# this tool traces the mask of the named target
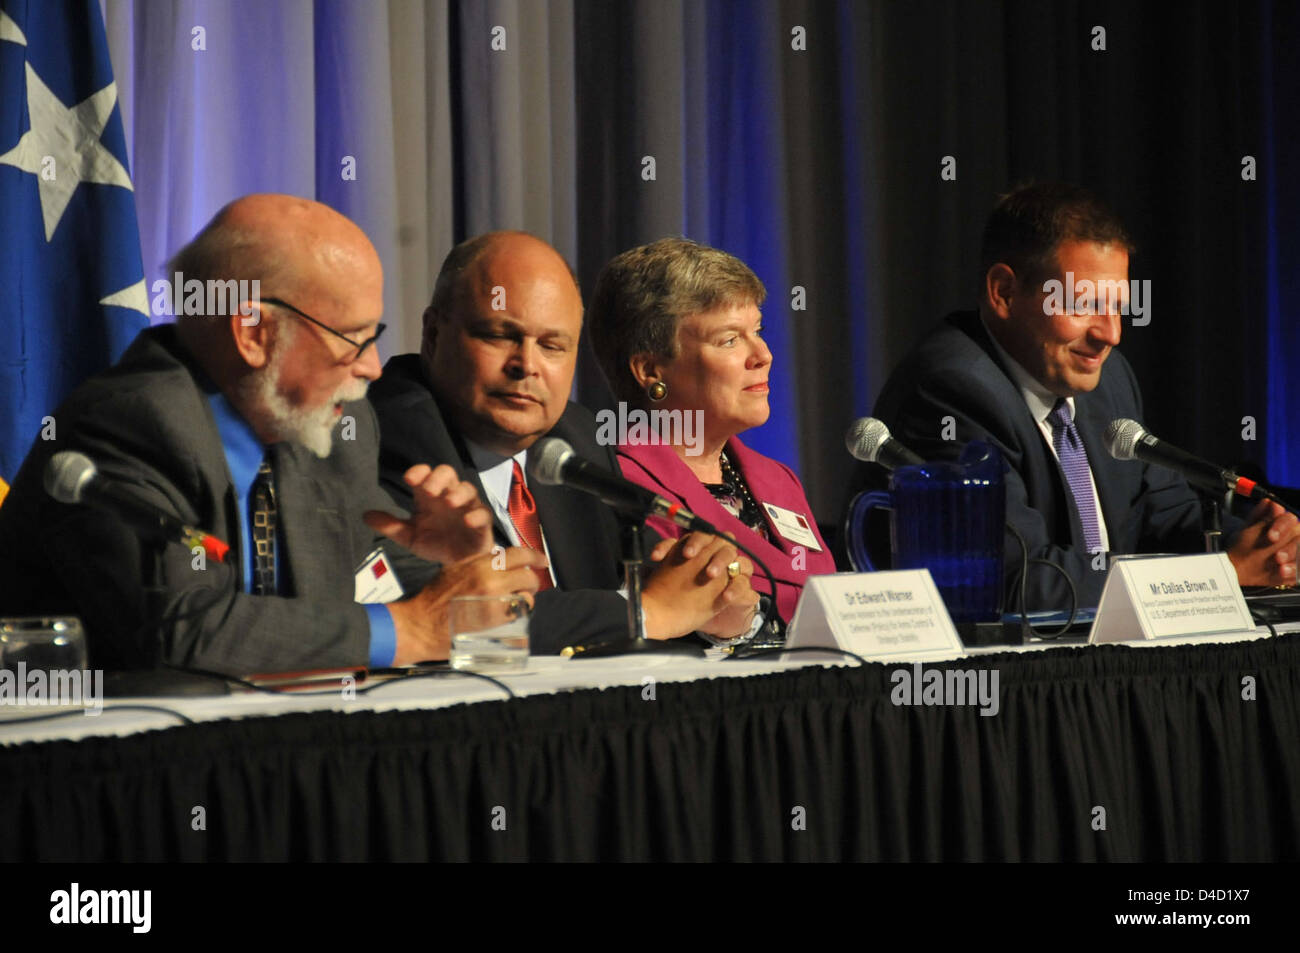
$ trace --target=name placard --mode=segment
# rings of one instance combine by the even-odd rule
[[[927,569],[864,573],[846,573],[810,577],[803,590],[787,637],[787,646],[836,646],[872,660],[946,658],[963,656],[963,646]]]
[[[1218,634],[1248,631],[1255,628],[1237,581],[1236,572],[1225,553],[1118,559],[1109,571],[1089,641],[1093,643],[1148,640],[1178,636]]]

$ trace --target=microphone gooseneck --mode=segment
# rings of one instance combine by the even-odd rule
[[[208,533],[190,526],[143,499],[127,487],[100,474],[93,460],[83,453],[76,451],[60,451],[48,460],[43,475],[44,489],[54,499],[63,504],[95,506],[111,513],[134,529],[141,538],[161,543],[180,542],[188,548],[201,547],[209,557],[219,562],[224,561],[230,545]]]
[[[1252,500],[1275,499],[1273,494],[1253,481],[1156,438],[1138,422],[1128,418],[1119,418],[1112,421],[1106,430],[1104,439],[1110,455],[1120,461],[1136,460],[1170,469],[1184,477],[1188,483],[1211,494],[1222,494],[1229,491]]]

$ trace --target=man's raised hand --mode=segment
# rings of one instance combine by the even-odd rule
[[[413,490],[413,513],[407,520],[382,511],[367,511],[363,516],[368,526],[424,559],[432,562],[451,563],[473,556],[489,552],[492,546],[492,513],[482,502],[473,483],[460,480],[453,468],[445,464],[432,468],[425,464],[417,464],[404,473],[404,480]]]

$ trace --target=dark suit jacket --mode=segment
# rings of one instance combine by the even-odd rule
[[[530,481],[528,486],[536,502],[558,587],[538,594],[530,625],[530,650],[535,654],[552,654],[580,639],[627,634],[627,602],[616,590],[622,585],[620,527],[615,512],[592,496],[573,489]],[[460,432],[450,428],[428,382],[418,353],[391,358],[369,393],[381,423],[380,474],[382,485],[401,507],[411,506],[411,491],[401,478],[405,471],[417,463],[454,466],[462,480],[472,481],[485,501],[487,497]],[[595,416],[572,401],[549,435],[565,439],[578,455],[617,474],[614,448],[597,445]],[[511,545],[503,528],[498,524],[495,534],[500,545]]]
[[[91,665],[110,669],[148,667],[161,659],[173,664],[237,674],[367,663],[370,629],[365,609],[353,602],[355,568],[380,541],[360,518],[365,509],[393,507],[376,482],[377,430],[372,407],[364,400],[345,405],[344,415],[355,419],[355,439],[342,440],[342,428],[335,428],[333,453],[324,461],[302,447],[281,442],[272,448],[281,532],[280,566],[287,596],[255,596],[242,591],[245,550],[232,481],[202,375],[178,344],[173,326],[142,331],[116,366],[81,385],[54,414],[57,440],[35,441],[0,512],[0,606],[5,614],[77,614],[86,626]],[[79,449],[96,462],[100,474],[129,485],[144,499],[186,523],[208,531],[232,544],[226,562],[195,569],[195,557],[180,543],[167,545],[162,567],[165,615],[195,613],[176,620],[160,646],[156,636],[147,635],[140,541],[124,523],[97,507],[56,503],[42,488],[46,462],[55,452]],[[432,576],[436,568],[387,543],[408,593]]]
[[[953,460],[967,441],[978,439],[994,443],[1007,459],[1007,518],[1026,539],[1030,558],[1043,558],[1065,568],[1078,589],[1080,606],[1097,606],[1106,575],[1086,550],[1083,531],[1064,476],[976,312],[952,313],[910,353],[891,375],[877,401],[873,414],[888,425],[894,437],[926,459]],[[1105,448],[1104,433],[1113,418],[1143,419],[1140,391],[1131,367],[1117,350],[1104,363],[1098,387],[1075,398],[1076,424],[1087,452],[1113,553],[1190,552],[1202,549],[1199,500],[1180,475],[1135,461],[1116,461]],[[1028,608],[1068,609],[1069,591],[1059,574],[1045,567],[1030,567],[1027,597]],[[1007,611],[1017,610],[1020,573],[1020,545],[1008,534],[1006,545]],[[851,493],[885,482],[881,467],[863,464],[855,471]],[[945,416],[954,417],[956,440],[943,440]],[[1225,515],[1225,534],[1241,523]]]
[[[819,531],[799,479],[790,468],[745,446],[735,435],[727,442],[727,451],[758,504],[769,503],[803,516],[820,547],[820,552],[784,538],[765,509],[762,513],[767,522],[770,542],[754,532],[721,505],[669,445],[624,445],[619,447],[619,460],[624,477],[676,502],[753,549],[771,571],[777,587],[777,608],[785,623],[790,621],[808,576],[835,573],[835,561]],[[649,524],[663,536],[678,537],[682,531],[674,524],[656,517]],[[751,580],[755,591],[770,595],[766,576],[757,568]]]

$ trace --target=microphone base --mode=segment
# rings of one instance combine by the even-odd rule
[[[579,659],[638,654],[673,654],[704,658],[704,648],[684,638],[663,640],[653,639],[625,639],[603,642],[590,646],[575,646],[570,658]]]
[[[1024,645],[1023,633],[1019,624],[999,621],[954,623],[956,630],[963,645],[969,647],[983,647],[997,645]]]
[[[786,642],[784,637],[774,638],[756,638],[740,645],[730,652],[730,659],[742,659],[753,656],[777,652],[786,649]]]
[[[189,672],[166,668],[158,669],[111,671],[104,674],[103,693],[105,698],[171,697],[230,695],[230,684],[218,675]]]

